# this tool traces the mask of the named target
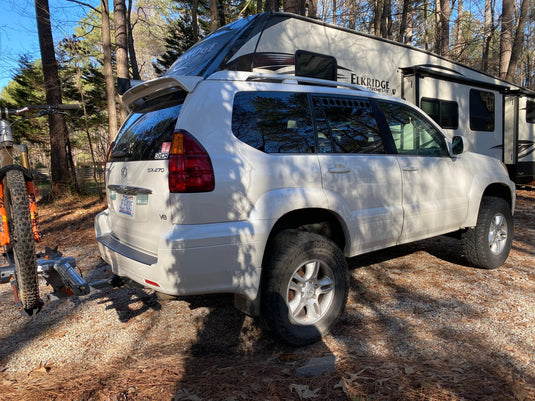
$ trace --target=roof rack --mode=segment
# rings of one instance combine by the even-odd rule
[[[289,75],[253,72],[235,71],[218,71],[207,79],[218,79],[230,77],[234,79],[248,81],[266,82],[288,84],[307,84],[319,86],[344,88],[369,93],[374,93],[366,88],[361,86],[349,83],[322,79]]]
[[[366,92],[370,92],[367,88],[357,85],[349,83],[315,78],[287,75],[260,73],[256,73],[252,72],[247,78],[246,81],[260,81],[279,82],[285,84],[309,84],[330,87],[339,87]]]

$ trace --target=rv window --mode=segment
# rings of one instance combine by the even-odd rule
[[[495,97],[493,93],[479,90],[472,89],[470,92],[470,129],[474,131],[494,131],[495,125]]]
[[[240,92],[235,95],[232,118],[232,131],[237,138],[258,150],[268,153],[314,153],[315,145],[314,130],[312,124],[309,111],[307,96],[302,93],[272,92]]]
[[[376,121],[371,104],[367,98],[321,96],[323,97],[314,97],[314,102],[319,141],[320,152],[328,152],[330,147],[334,153],[361,153],[368,154],[385,153],[379,128]],[[326,142],[330,139],[330,143]]]
[[[527,100],[526,105],[526,122],[531,123],[535,123],[535,100]]]
[[[409,107],[401,104],[381,101],[380,104],[390,128],[397,150],[399,154],[431,156],[448,156],[448,151],[442,133],[435,128],[425,117]]]
[[[458,129],[458,102],[435,99],[423,98],[421,101],[421,109],[425,112],[444,129]]]
[[[337,63],[335,57],[298,50],[295,55],[295,75],[298,76],[316,78],[337,81]]]

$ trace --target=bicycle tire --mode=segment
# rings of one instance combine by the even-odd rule
[[[34,239],[25,179],[22,173],[16,170],[11,170],[6,173],[8,192],[8,205],[10,236],[11,244],[14,255],[18,294],[21,305],[29,316],[39,310],[41,306],[41,301],[39,295],[38,278]]]

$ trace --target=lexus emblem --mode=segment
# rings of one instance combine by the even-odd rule
[[[124,180],[126,178],[128,173],[127,168],[128,167],[123,167],[121,170],[121,176]]]

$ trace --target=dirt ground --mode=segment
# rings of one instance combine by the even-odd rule
[[[351,281],[349,301],[344,315],[332,334],[318,344],[301,348],[291,348],[275,342],[254,319],[245,316],[232,307],[232,296],[201,296],[162,301],[153,292],[127,288],[95,290],[88,296],[46,302],[42,312],[32,319],[24,318],[15,310],[9,284],[0,284],[0,400],[236,400],[535,400],[535,191],[519,189],[515,217],[515,238],[511,255],[504,266],[494,271],[478,270],[466,266],[457,239],[440,237],[350,259]],[[99,259],[93,231],[93,217],[106,206],[96,198],[70,198],[52,205],[40,205],[44,241],[37,249],[58,245],[65,256],[74,256],[80,269],[89,281],[110,277],[110,268]],[[302,377],[302,367],[314,357],[328,361],[326,371],[310,377]],[[41,290],[44,297],[52,289],[42,283]]]

